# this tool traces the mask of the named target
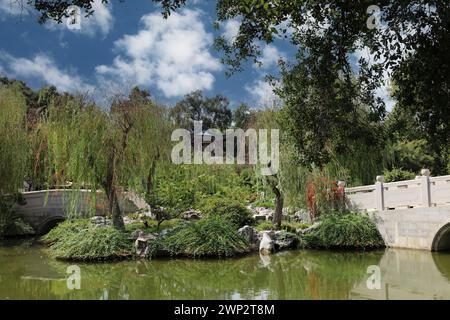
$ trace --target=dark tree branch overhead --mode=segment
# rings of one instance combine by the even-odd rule
[[[75,5],[84,11],[86,16],[90,16],[94,13],[93,6],[94,0],[11,0],[12,5],[16,4],[24,8],[26,4],[30,6],[39,12],[39,23],[44,23],[49,20],[53,20],[59,23],[61,23],[63,19],[69,16],[67,9],[71,6]],[[153,2],[161,4],[163,17],[167,18],[171,12],[186,4],[186,0],[152,0]],[[103,5],[107,5],[113,1],[111,0],[102,0]],[[125,2],[125,0],[115,0],[119,2]]]

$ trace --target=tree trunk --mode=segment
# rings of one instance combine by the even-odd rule
[[[275,199],[275,211],[272,222],[278,230],[279,229],[281,228],[282,216],[284,201],[281,190],[279,189],[277,185],[278,179],[271,179],[270,178],[269,183],[276,198]]]
[[[123,219],[121,211],[119,206],[117,190],[116,185],[116,170],[115,166],[116,160],[116,153],[114,149],[111,153],[108,161],[107,174],[105,189],[107,196],[109,206],[109,210],[112,216],[113,226],[117,229],[122,231],[126,229],[125,228]]]
[[[276,193],[274,189],[275,196],[276,194],[275,205],[275,212],[273,218],[273,223],[277,229],[280,229],[281,227],[282,218],[283,206],[284,201],[281,193],[278,188],[274,188],[278,191]]]

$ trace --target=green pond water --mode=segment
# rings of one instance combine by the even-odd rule
[[[74,264],[54,260],[47,255],[45,249],[30,241],[0,241],[0,299],[268,299],[450,299],[450,254],[437,254],[429,252],[410,250],[395,250],[391,249],[373,252],[360,252],[300,251],[283,252],[269,257],[261,257],[257,254],[237,259],[227,260],[190,260],[184,259],[141,261],[97,264],[76,264],[80,269],[80,290],[70,290],[67,285],[68,267]]]

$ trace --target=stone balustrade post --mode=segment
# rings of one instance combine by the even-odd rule
[[[346,181],[341,180],[337,182],[338,190],[341,203],[342,201],[342,205],[344,208],[346,204],[345,201],[345,193]]]
[[[386,210],[385,209],[384,192],[384,186],[383,188],[384,180],[384,176],[377,176],[376,179],[375,190],[376,202],[377,210],[382,211]]]
[[[430,182],[430,170],[424,168],[421,172],[421,178],[420,176],[421,184],[421,192],[422,206],[425,207],[431,207],[431,203]]]

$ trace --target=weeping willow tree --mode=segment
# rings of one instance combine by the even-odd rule
[[[92,191],[94,197],[97,190],[102,190],[106,196],[109,212],[112,216],[113,224],[118,230],[123,230],[124,226],[122,214],[119,204],[119,197],[122,192],[132,190],[141,193],[147,193],[151,187],[151,182],[158,160],[162,159],[169,144],[162,140],[169,134],[168,123],[165,117],[164,109],[153,104],[147,93],[135,88],[128,98],[115,97],[110,110],[105,110],[92,103],[85,103],[81,100],[73,99],[66,101],[54,100],[49,109],[49,115],[39,129],[42,134],[39,145],[44,145],[38,157],[40,162],[44,162],[45,172],[48,188],[64,185],[70,182],[73,189],[88,189]]]
[[[0,237],[4,232],[6,227],[13,222],[12,205],[17,199],[18,193],[23,186],[24,174],[27,162],[27,149],[28,145],[27,141],[26,120],[26,106],[24,97],[14,88],[8,88],[0,86]]]

